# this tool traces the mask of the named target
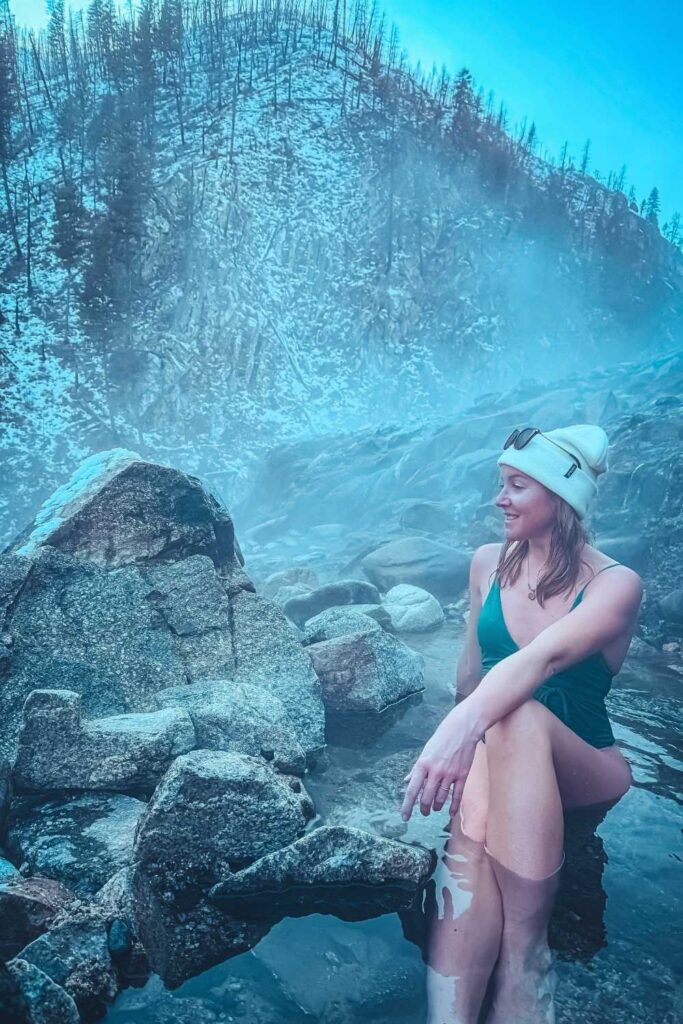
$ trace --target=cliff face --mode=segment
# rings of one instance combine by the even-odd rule
[[[17,69],[27,55],[26,88],[17,92],[9,124],[9,184],[28,201],[15,203],[0,242],[7,268],[3,277],[1,442],[10,464],[0,495],[0,533],[9,537],[82,456],[119,445],[209,476],[229,499],[242,495],[252,461],[274,443],[397,421],[414,426],[462,406],[478,394],[531,375],[552,380],[576,369],[670,348],[680,336],[683,276],[681,254],[617,192],[568,164],[554,167],[536,157],[533,143],[507,135],[502,118],[485,109],[468,75],[416,78],[361,3],[345,24],[291,0],[213,21],[166,22],[143,12],[130,32],[124,22],[52,27],[50,39],[17,42]]]

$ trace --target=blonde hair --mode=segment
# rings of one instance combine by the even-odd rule
[[[544,571],[537,582],[536,593],[538,602],[542,607],[545,599],[559,593],[571,593],[578,581],[582,565],[591,568],[580,555],[583,547],[590,542],[592,532],[579,517],[573,507],[560,497],[556,495],[559,505],[551,535],[548,560]],[[520,541],[505,541],[501,549],[497,566],[494,572],[498,575],[499,586],[512,585],[518,579],[529,548],[529,539]]]

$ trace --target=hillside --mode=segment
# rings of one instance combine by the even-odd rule
[[[531,133],[513,139],[503,109],[493,110],[467,72],[415,75],[373,3],[278,2],[224,4],[218,16],[211,5],[143,2],[134,25],[119,19],[110,0],[95,0],[88,21],[66,17],[58,1],[46,36],[18,35],[6,10],[1,44],[0,127],[4,189],[0,228],[0,385],[0,444],[6,466],[0,497],[0,534],[8,540],[82,456],[119,445],[204,475],[231,501],[244,495],[251,468],[271,445],[394,421],[408,427],[455,414],[483,393],[529,378],[553,380],[576,370],[670,349],[680,344],[683,278],[682,255],[622,192],[581,173],[566,156],[557,166],[539,159]]]

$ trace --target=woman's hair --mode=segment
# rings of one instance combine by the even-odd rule
[[[537,600],[542,607],[545,599],[559,593],[570,592],[576,586],[582,564],[590,568],[580,554],[583,546],[591,540],[591,533],[572,506],[556,495],[559,505],[557,515],[551,534],[549,554],[545,571],[539,579],[536,589]],[[496,570],[500,586],[512,585],[518,578],[529,547],[529,540],[518,541],[505,541],[501,549]]]

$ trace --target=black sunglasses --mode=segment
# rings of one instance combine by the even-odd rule
[[[539,434],[543,436],[561,450],[573,460],[573,464],[564,475],[568,479],[577,469],[582,469],[580,461],[577,457],[549,438],[538,428],[527,427],[520,430],[516,428],[509,436],[503,446],[504,450],[512,446],[518,450],[523,449],[531,440],[535,436]]]

